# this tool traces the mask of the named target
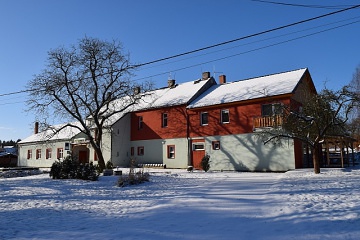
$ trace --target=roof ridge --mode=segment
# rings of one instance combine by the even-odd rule
[[[301,68],[293,70],[286,71],[270,74],[262,75],[260,76],[247,78],[238,80],[231,82],[228,83],[234,83],[242,81],[246,81],[259,78],[267,77],[277,75],[288,73],[289,73],[302,70],[306,70],[309,68],[304,67],[306,68]]]

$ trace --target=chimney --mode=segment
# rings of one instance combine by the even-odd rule
[[[226,82],[226,75],[220,75],[219,78],[219,84],[225,84]]]
[[[34,134],[37,134],[39,130],[39,122],[35,122],[34,130]]]
[[[134,94],[136,95],[140,93],[140,87],[138,86],[134,88]]]
[[[205,80],[210,78],[210,72],[203,72],[202,75],[202,80]]]
[[[171,88],[175,87],[175,80],[173,79],[169,79],[168,82],[168,87]]]

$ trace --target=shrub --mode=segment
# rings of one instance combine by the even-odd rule
[[[201,165],[202,169],[206,172],[210,169],[210,156],[206,154],[202,159],[201,161]]]
[[[108,161],[107,162],[105,168],[108,169],[113,169],[113,164],[110,160]]]
[[[135,171],[135,160],[131,160],[130,168],[128,176],[125,176],[121,175],[118,180],[117,185],[117,186],[122,187],[124,187],[130,185],[135,185],[140,184],[144,182],[148,182],[150,177],[149,173],[145,173],[143,167],[140,171],[136,172]]]
[[[96,168],[93,164],[94,163],[86,164],[80,164],[75,160],[69,156],[62,161],[59,160],[53,163],[49,174],[53,179],[79,179],[95,181],[99,179],[98,178],[99,174],[97,173]]]

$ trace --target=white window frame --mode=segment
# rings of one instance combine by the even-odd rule
[[[208,120],[209,117],[208,112],[201,112],[200,115],[200,124],[201,126],[205,126],[208,125],[209,119]],[[203,121],[203,115],[205,115],[205,113],[207,117],[207,121],[205,124]]]
[[[221,123],[224,124],[230,123],[230,114],[229,109],[222,109],[221,112]],[[226,113],[227,113],[228,117],[228,121],[224,121],[223,118],[223,114]]]
[[[162,113],[162,127],[164,128],[168,127],[168,113]]]
[[[205,143],[201,142],[196,142],[198,143],[193,143],[192,146],[192,150],[195,151],[201,151],[205,150]],[[200,148],[198,147],[203,146]]]

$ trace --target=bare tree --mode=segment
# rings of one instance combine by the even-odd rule
[[[351,128],[352,135],[359,143],[360,139],[360,106],[358,106],[354,108],[351,114],[351,119],[349,124],[350,130]],[[359,96],[360,94],[360,64],[356,69],[354,74],[352,80],[349,85],[353,91],[355,91]]]
[[[130,63],[128,54],[124,54],[121,43],[117,41],[110,42],[104,41],[94,38],[85,37],[69,48],[61,47],[49,51],[46,68],[41,73],[37,75],[28,83],[29,97],[28,102],[30,110],[36,112],[39,122],[47,124],[47,118],[59,119],[62,122],[79,122],[81,125],[69,123],[64,125],[61,129],[56,129],[57,132],[66,127],[70,126],[77,128],[87,136],[92,147],[97,155],[99,167],[104,170],[105,164],[101,146],[104,127],[109,119],[133,105],[139,100],[140,94],[134,93],[134,88],[141,85],[130,80],[134,68]],[[152,85],[147,83],[142,83],[141,89],[146,90]]]
[[[278,127],[261,132],[261,136],[265,139],[265,143],[273,141],[279,141],[280,139],[287,138],[296,139],[308,145],[312,150],[314,170],[316,174],[320,173],[320,161],[319,154],[321,143],[326,136],[344,136],[348,135],[347,123],[349,119],[349,115],[352,109],[358,105],[360,98],[356,93],[350,90],[347,85],[340,90],[336,91],[326,89],[316,95],[310,96],[301,107],[296,108],[289,106],[283,106],[283,124]]]

